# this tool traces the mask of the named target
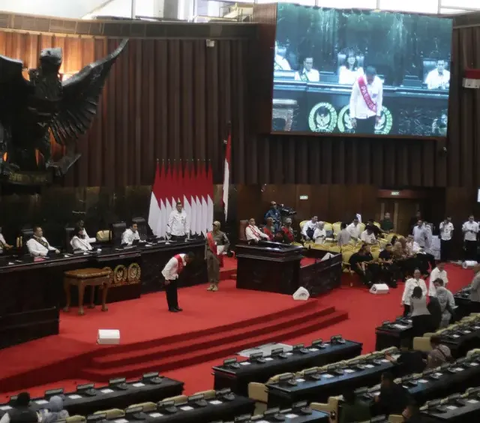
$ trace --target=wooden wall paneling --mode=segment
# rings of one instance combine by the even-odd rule
[[[334,181],[335,179],[335,183],[344,184],[348,182],[346,177],[345,177],[348,167],[346,164],[346,157],[347,159],[346,150],[346,145],[349,141],[344,139],[340,138],[333,141],[332,152],[333,157],[328,159],[333,161],[332,166],[332,170],[335,174]]]
[[[301,221],[310,219],[316,213],[314,210],[314,194],[315,186],[311,185],[304,185],[300,184],[295,186],[294,200],[291,204],[284,201],[284,205],[294,208],[297,212],[293,219],[297,223],[301,222]],[[299,196],[308,196],[308,200],[301,200]],[[281,189],[283,187],[278,187]]]
[[[322,139],[322,170],[323,168],[322,177],[322,183],[326,184],[330,184],[334,183],[333,174],[333,168],[338,165],[338,164],[332,154],[332,142],[331,138],[328,138],[323,141]]]
[[[114,188],[116,179],[116,173],[114,170],[116,167],[116,149],[115,142],[117,135],[115,113],[115,105],[117,100],[116,91],[116,86],[119,82],[117,77],[118,69],[115,69],[115,71],[111,72],[107,81],[103,94],[106,100],[105,105],[106,110],[105,123],[102,136],[103,142],[103,148],[102,152],[104,160],[103,164],[105,171],[103,185]],[[109,46],[108,40],[103,40],[103,52],[102,56],[108,54]],[[129,109],[130,115],[133,111],[133,105],[132,101],[129,101]],[[135,51],[133,48],[130,57],[134,56]],[[130,139],[133,143],[133,134],[130,133]],[[123,169],[122,172],[128,172],[128,169]]]
[[[142,112],[144,116],[148,117],[147,122],[142,128],[142,140],[145,140],[143,144],[142,155],[144,161],[141,167],[141,185],[147,185],[152,184],[157,157],[155,149],[155,99],[156,85],[159,82],[155,73],[155,40],[148,40],[144,46],[142,74],[142,79],[150,82],[147,84],[142,84],[142,96],[144,100],[144,105],[147,109]],[[128,111],[124,104],[124,116]]]
[[[142,66],[141,57],[138,51],[139,46],[136,40],[130,40],[126,51],[124,51],[125,56],[118,59],[110,74],[114,74],[117,82],[114,87],[116,99],[115,106],[115,126],[118,131],[114,140],[114,149],[109,152],[115,159],[115,166],[118,170],[115,174],[114,182],[115,186],[127,186],[129,182],[135,180],[136,152],[138,145],[138,138],[136,126],[136,122],[138,115],[138,99],[135,93],[138,86],[137,80],[138,76],[139,66]],[[149,159],[145,156],[144,167],[152,172],[151,163]],[[109,42],[107,45],[108,52],[113,47]],[[106,108],[113,107],[109,103]],[[142,90],[137,94],[142,95]]]
[[[231,103],[234,98],[234,93],[237,90],[232,90],[232,69],[236,64],[232,63],[231,50],[231,41],[223,41],[218,44],[218,57],[219,75],[218,86],[219,100],[218,116],[219,120],[216,129],[216,137],[212,140],[214,143],[214,157],[218,158],[223,155],[223,150],[221,141],[223,140],[228,121],[232,123],[232,142],[238,145],[238,133],[237,129],[238,120],[233,118],[231,111]]]
[[[259,185],[236,185],[237,193],[237,217],[238,221],[251,218],[252,217],[259,219],[263,216],[262,212],[263,208],[262,197],[262,187]],[[267,211],[263,211],[264,214]]]
[[[204,152],[198,150],[198,155],[195,155],[193,147],[194,143],[194,136],[193,132],[194,124],[194,117],[197,110],[195,106],[196,104],[194,96],[193,84],[194,76],[198,66],[195,60],[193,45],[194,41],[186,40],[181,44],[181,81],[180,85],[181,89],[181,100],[182,104],[181,111],[181,118],[180,133],[182,150],[179,158],[185,160],[196,158],[204,158]],[[203,93],[199,94],[203,97]]]
[[[386,143],[379,143],[373,149],[372,154],[373,158],[372,159],[372,183],[377,185],[383,183],[383,177],[385,169],[388,169],[388,165],[385,162],[385,153]]]
[[[311,140],[309,150],[308,158],[307,163],[309,170],[309,179],[311,183],[315,185],[320,183],[321,179],[321,169],[323,164],[320,145],[321,145],[321,139],[316,137]]]
[[[480,166],[477,164],[480,163],[480,148],[478,145],[478,140],[480,140],[480,123],[477,118],[472,122],[474,126],[472,139],[473,143],[474,154],[472,154],[474,161],[474,170],[475,174],[474,181],[474,187],[480,187]],[[479,90],[472,90],[473,100],[473,110],[475,110],[477,117],[480,112],[480,95],[477,91]],[[480,54],[477,50],[479,49],[473,49],[474,51],[470,53],[473,54],[472,60],[473,68],[480,69]],[[480,45],[480,30],[476,30],[472,36],[473,40],[472,44],[476,46]]]
[[[225,136],[226,126],[227,122],[221,120],[219,114],[220,108],[224,106],[220,101],[220,85],[219,81],[221,70],[220,66],[219,47],[218,42],[215,48],[209,48],[203,47],[207,63],[206,70],[207,85],[206,83],[207,106],[206,118],[207,126],[206,151],[208,157],[212,158],[212,162],[214,173],[218,179],[219,165],[214,159],[220,156],[219,152],[223,152],[220,141]],[[236,139],[232,133],[232,156],[236,154]],[[236,171],[232,169],[232,175]]]
[[[329,200],[328,202],[330,186],[328,185],[311,185],[309,199],[311,206],[310,211],[311,217],[314,215],[318,215],[319,219],[330,222],[332,218],[330,213]],[[303,192],[299,192],[299,195],[304,195]]]
[[[192,69],[193,75],[193,85],[192,89],[194,98],[194,104],[191,129],[191,133],[192,151],[190,152],[191,158],[196,157],[203,157],[214,158],[208,154],[207,145],[211,138],[208,138],[206,122],[207,117],[214,113],[209,108],[208,97],[207,74],[207,57],[205,44],[202,39],[193,41],[193,53],[195,68]],[[218,171],[215,160],[212,165],[213,172]],[[213,144],[214,139],[210,140]],[[187,126],[191,123],[185,123]]]
[[[168,88],[169,84],[168,77],[168,41],[164,40],[155,40],[155,74],[156,81],[154,90],[155,94],[155,157],[159,159],[160,163],[166,165],[168,157],[168,143],[163,141],[168,139],[169,106],[168,103]]]
[[[383,158],[384,160],[385,171],[384,171],[382,184],[388,187],[392,187],[396,185],[396,179],[395,175],[396,169],[396,146],[393,142],[389,142],[387,139],[383,146],[385,153]]]
[[[168,40],[168,72],[166,76],[168,79],[168,105],[167,109],[168,117],[168,137],[169,141],[168,158],[173,161],[174,160],[180,160],[180,148],[181,144],[180,133],[180,106],[180,98],[179,94],[180,90],[180,83],[181,65],[180,50],[181,40]]]

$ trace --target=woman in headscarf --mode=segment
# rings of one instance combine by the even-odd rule
[[[323,221],[319,221],[314,232],[314,240],[315,244],[324,244],[326,237],[326,231],[324,228],[325,224]]]
[[[63,409],[63,399],[59,396],[54,396],[50,398],[49,404],[42,417],[42,423],[54,423],[60,421],[66,420],[69,416],[68,411]]]
[[[453,314],[453,310],[455,306],[455,302],[453,294],[449,290],[444,287],[444,281],[441,279],[437,279],[433,282],[436,288],[437,299],[440,306],[441,311],[441,315],[440,328],[444,328],[449,325]]]

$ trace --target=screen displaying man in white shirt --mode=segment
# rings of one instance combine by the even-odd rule
[[[136,223],[132,223],[131,227],[126,229],[122,235],[122,245],[132,246],[135,241],[140,241],[140,235],[138,231],[138,227]]]
[[[245,233],[247,241],[259,242],[259,241],[263,239],[263,240],[268,241],[269,239],[268,235],[267,235],[260,230],[256,225],[255,219],[251,218],[250,220],[249,218],[249,223],[245,230]]]
[[[176,209],[171,212],[169,218],[167,228],[167,233],[171,238],[173,240],[183,240],[190,237],[189,217],[183,208],[182,202],[177,202]]]
[[[74,251],[80,251],[87,252],[92,250],[93,248],[90,243],[89,240],[85,234],[85,230],[81,227],[77,227],[75,231],[75,233],[70,242],[71,245]]]
[[[449,90],[450,72],[444,68],[446,64],[444,60],[438,60],[436,68],[429,72],[426,78],[425,82],[429,90]]]
[[[28,240],[26,244],[30,254],[34,257],[43,257],[41,258],[47,257],[49,253],[54,252],[58,254],[60,251],[50,245],[47,240],[43,235],[43,231],[41,227],[37,226],[33,228],[33,237]]]
[[[428,295],[431,297],[436,297],[436,288],[434,284],[434,283],[437,279],[441,279],[445,285],[442,286],[446,287],[448,283],[448,277],[447,273],[445,269],[445,263],[441,262],[439,262],[435,268],[432,271],[430,275]]]
[[[353,85],[350,100],[350,106],[349,111],[352,126],[357,134],[375,134],[375,125],[380,124],[383,104],[383,83],[378,76],[374,67],[368,66],[364,76],[359,76]]]
[[[306,57],[303,63],[303,68],[295,73],[295,80],[299,81],[308,82],[320,82],[320,75],[319,71],[313,68],[313,57]]]
[[[470,260],[477,261],[477,235],[479,231],[479,227],[478,223],[474,220],[474,216],[470,214],[468,221],[463,224],[462,229],[464,236],[465,252],[465,256],[466,260]]]
[[[447,217],[444,221],[440,223],[439,227],[441,244],[441,261],[446,262],[450,260],[451,256],[451,246],[454,227],[453,223],[451,221],[451,217]]]
[[[286,47],[282,45],[279,45],[277,41],[275,41],[275,48],[274,69],[276,71],[280,71],[282,70],[287,71],[291,70],[291,67],[288,61],[285,57],[286,53]]]

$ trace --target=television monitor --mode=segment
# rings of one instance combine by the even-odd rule
[[[280,3],[277,7],[277,16],[274,60],[272,133],[292,132],[316,134],[321,133],[367,136],[434,137],[441,138],[447,135],[452,33],[452,18],[393,12],[320,8]]]

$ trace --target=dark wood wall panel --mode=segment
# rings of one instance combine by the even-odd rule
[[[480,137],[480,91],[461,88],[463,70],[467,67],[480,67],[480,37],[480,28],[454,29],[452,79],[448,141],[388,139],[348,138],[323,136],[259,135],[257,131],[261,111],[272,106],[265,100],[271,93],[272,26],[267,24],[259,24],[256,32],[250,32],[250,38],[216,40],[213,48],[206,47],[205,39],[132,39],[124,55],[119,59],[110,76],[101,99],[99,112],[88,135],[79,139],[78,150],[83,156],[63,181],[66,187],[102,186],[113,187],[151,185],[156,159],[211,162],[216,183],[222,183],[224,140],[227,135],[227,123],[231,121],[232,143],[232,184],[321,184],[374,185],[387,188],[418,187],[480,187],[480,149],[477,144]],[[23,60],[27,67],[34,67],[42,48],[56,46],[64,48],[64,63],[62,71],[69,73],[111,52],[118,44],[119,39],[66,37],[49,34],[30,34],[0,31],[0,54]],[[271,21],[272,15],[267,13],[264,18]]]

